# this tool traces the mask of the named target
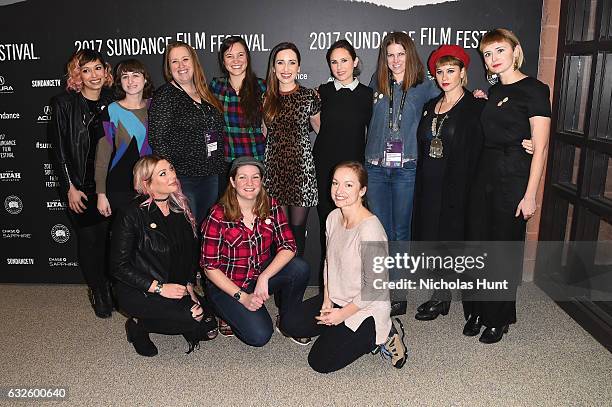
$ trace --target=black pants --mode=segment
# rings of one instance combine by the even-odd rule
[[[109,280],[107,275],[108,265],[108,259],[107,252],[109,236],[109,219],[102,216],[97,210],[97,194],[92,195],[88,194],[88,201],[84,202],[87,207],[83,214],[77,214],[69,210],[71,221],[76,231],[77,237],[77,253],[80,269],[89,288],[96,289],[103,287]]]
[[[319,325],[314,317],[319,315],[324,296],[320,294],[303,302],[300,317],[295,319],[297,323],[292,334],[297,337],[318,337],[312,347],[308,357],[308,364],[316,371],[322,373],[330,373],[344,368],[362,356],[370,352],[375,348],[376,335],[374,318],[370,316],[363,321],[355,333],[343,323],[335,326]]]
[[[189,296],[185,296],[180,299],[169,299],[156,294],[147,293],[117,281],[115,285],[115,290],[119,307],[131,317],[135,317],[146,332],[173,335],[184,334],[196,340],[202,339],[205,333],[216,328],[216,320],[210,318],[211,313],[207,311],[211,308],[205,304],[204,299],[200,298],[201,305],[204,310],[204,317],[200,323],[194,319],[191,312],[191,308],[194,304]]]

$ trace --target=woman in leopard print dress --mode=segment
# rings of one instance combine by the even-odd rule
[[[309,123],[318,132],[320,100],[315,90],[305,88],[296,83],[296,77],[299,72],[301,59],[299,51],[293,43],[283,42],[274,47],[270,57],[267,76],[267,89],[263,106],[266,129],[266,147],[264,164],[266,168],[266,187],[270,195],[278,200],[287,214],[298,248],[298,255],[302,255],[304,250],[306,222],[309,208],[317,205],[318,197],[315,168],[309,136]]]

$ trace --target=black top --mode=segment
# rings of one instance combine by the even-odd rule
[[[163,220],[160,231],[168,236],[169,254],[173,261],[173,267],[168,270],[168,282],[184,285],[191,280],[192,282],[193,264],[192,242],[194,238],[191,227],[188,223],[183,213],[170,212],[168,216],[162,216],[159,218]]]
[[[495,147],[520,146],[523,139],[530,138],[531,132],[529,118],[536,116],[551,117],[551,112],[548,86],[533,77],[527,77],[514,83],[505,85],[500,82],[490,88],[487,102],[481,116],[481,120],[485,136],[485,147]]]
[[[154,153],[161,155],[169,159],[174,166],[179,176],[208,176],[221,173],[223,169],[225,126],[223,115],[216,108],[204,101],[197,103],[184,92],[169,82],[157,89],[153,97],[149,113],[149,143]]]
[[[321,128],[315,142],[313,150],[317,166],[321,165],[331,168],[341,161],[348,160],[364,161],[364,157],[366,137],[366,130],[372,114],[372,107],[373,93],[372,89],[360,83],[354,90],[343,88],[336,90],[333,82],[329,82],[318,87],[321,100]]]
[[[464,88],[465,96],[447,114],[447,118],[442,126],[441,135],[443,146],[443,158],[436,159],[428,156],[432,137],[431,126],[436,104],[443,95],[434,98],[425,105],[417,133],[418,151],[419,155],[417,165],[413,219],[413,239],[423,241],[460,241],[466,239],[466,228],[469,192],[472,186],[483,142],[483,136],[480,117],[485,101],[474,98],[468,90]]]
[[[200,269],[198,264],[200,251],[198,239],[194,236],[192,228],[183,213],[177,213],[171,212],[166,218],[154,202],[149,205],[141,206],[145,197],[140,197],[131,202],[128,206],[121,208],[113,224],[110,255],[110,272],[114,278],[128,285],[146,292],[154,279],[164,283],[176,283],[184,285],[188,282],[195,283],[196,272]]]

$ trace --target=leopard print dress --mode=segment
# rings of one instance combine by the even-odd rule
[[[280,205],[307,207],[315,207],[318,203],[318,197],[315,168],[309,136],[309,118],[320,111],[321,103],[316,91],[299,86],[294,90],[285,94],[281,93],[281,108],[272,122],[267,128],[266,146],[264,163],[266,170],[266,179],[265,183],[268,193],[278,201]]]

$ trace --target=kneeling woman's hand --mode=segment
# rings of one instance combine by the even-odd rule
[[[342,323],[346,318],[345,313],[343,308],[333,308],[329,309],[323,308],[322,307],[320,316],[314,317],[318,320],[317,324],[332,325],[338,325]]]
[[[263,275],[260,275],[256,283],[255,289],[254,290],[253,295],[258,296],[264,302],[269,299],[269,294],[268,290],[269,286],[267,277]]]
[[[258,296],[254,294],[248,294],[243,292],[239,301],[242,305],[250,311],[257,311],[264,303],[264,301]]]

